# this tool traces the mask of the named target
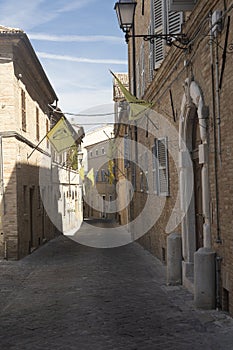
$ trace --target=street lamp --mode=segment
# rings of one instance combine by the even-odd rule
[[[138,37],[142,38],[146,41],[149,41],[153,43],[155,38],[160,38],[166,41],[168,45],[173,45],[181,49],[185,49],[189,43],[189,41],[185,34],[181,33],[175,34],[171,33],[165,34],[142,34],[136,35],[133,31],[130,35],[130,30],[134,28],[134,19],[137,2],[133,0],[119,0],[115,5],[114,10],[115,8],[120,28],[125,32],[125,39],[127,44],[130,38],[134,38]],[[177,45],[174,41],[177,40],[182,46]]]
[[[131,0],[122,0],[124,1],[118,0],[120,1],[116,3],[114,8],[116,11],[117,16],[120,27],[125,33],[130,32],[128,31],[132,28],[134,20],[135,11],[137,3],[135,1]]]

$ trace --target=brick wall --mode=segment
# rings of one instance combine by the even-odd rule
[[[216,129],[218,130],[218,120],[221,138],[219,139],[216,131],[216,146],[214,142],[214,121],[211,70],[211,57],[208,20],[209,12],[217,9],[222,11],[230,9],[226,14],[223,29],[213,43],[214,83],[216,79],[216,68],[221,72],[223,58],[223,51],[226,35],[227,16],[233,17],[232,1],[225,1],[225,9],[222,1],[198,1],[193,12],[185,15],[187,20],[182,29],[193,41],[190,51],[182,51],[174,47],[168,48],[166,57],[158,70],[154,72],[154,78],[151,85],[148,80],[148,60],[146,60],[146,89],[144,98],[155,103],[154,109],[170,122],[179,134],[179,120],[184,92],[183,84],[188,77],[196,82],[202,92],[205,107],[209,110],[208,125],[210,202],[212,247],[221,259],[220,286],[221,293],[220,298],[221,304],[227,303],[223,300],[229,299],[229,304],[225,307],[233,314],[233,234],[232,230],[233,186],[233,163],[232,158],[233,140],[232,136],[233,122],[232,96],[233,88],[233,72],[231,44],[233,40],[233,25],[231,20],[227,54],[222,86],[219,96],[220,110],[219,119],[215,116]],[[173,208],[178,189],[178,181],[177,170],[170,153],[169,160],[170,188],[170,195],[167,199],[162,213],[159,219],[147,234],[139,241],[162,260],[166,255],[166,240],[167,234],[165,228]],[[136,33],[143,33],[147,31],[150,8],[150,1],[146,0],[145,5],[145,15],[141,16],[141,7],[137,6],[136,21]],[[142,193],[137,198],[134,206],[140,211],[141,197],[147,195]],[[139,58],[141,39],[136,39],[136,57]],[[176,118],[174,123],[169,90],[171,90]],[[153,144],[153,135],[146,140],[150,149]],[[219,232],[217,232],[217,203],[219,207]],[[144,130],[139,136],[139,142],[145,142]],[[215,90],[215,110],[217,115],[216,97],[217,93]],[[222,242],[216,242],[219,234]],[[148,48],[145,44],[145,52],[147,57]],[[216,180],[218,187],[218,192],[216,197]],[[175,229],[181,233],[180,225]],[[132,46],[129,47],[129,56],[132,51]],[[215,66],[218,58],[219,67]],[[200,32],[196,31],[200,25]],[[150,214],[153,215],[153,207]]]

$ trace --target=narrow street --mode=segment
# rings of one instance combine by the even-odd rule
[[[7,350],[72,350],[143,350],[166,349],[176,350],[189,349],[233,349],[233,320],[228,315],[214,310],[210,311],[195,310],[193,306],[192,295],[181,287],[166,286],[165,267],[154,257],[137,243],[110,249],[98,249],[81,245],[65,236],[60,236],[40,248],[31,255],[17,262],[1,261],[0,268],[1,273],[0,290],[0,350]],[[92,229],[94,234],[96,228],[93,224]]]

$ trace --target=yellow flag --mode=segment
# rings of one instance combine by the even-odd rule
[[[72,128],[68,126],[68,125],[65,118],[63,116],[47,134],[47,137],[52,145],[58,153],[59,153],[71,147],[75,142],[75,131],[72,131]]]
[[[108,166],[109,176],[108,175],[109,179],[109,184],[113,184],[113,181],[115,178],[113,171],[114,162],[113,160],[109,160],[108,162]]]
[[[92,185],[93,187],[95,183],[94,176],[94,172],[93,168],[88,172],[87,177],[92,183]]]
[[[83,166],[78,170],[80,171],[78,171],[80,176],[83,181],[85,177],[84,167]]]
[[[113,76],[117,82],[122,92],[125,97],[126,101],[129,102],[130,108],[129,120],[136,120],[143,116],[147,110],[152,108],[153,107],[153,103],[138,99],[137,97],[131,94],[128,90],[116,76],[112,71],[110,71]]]

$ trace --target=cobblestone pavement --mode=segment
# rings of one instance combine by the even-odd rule
[[[113,249],[96,249],[80,245],[66,237],[59,236],[19,262],[0,261],[0,350],[7,350],[118,350],[145,350],[166,349],[170,350],[197,349],[233,349],[233,319],[220,311],[199,311],[194,309],[191,294],[181,287],[168,287],[165,282],[165,267],[155,258],[136,243]]]

